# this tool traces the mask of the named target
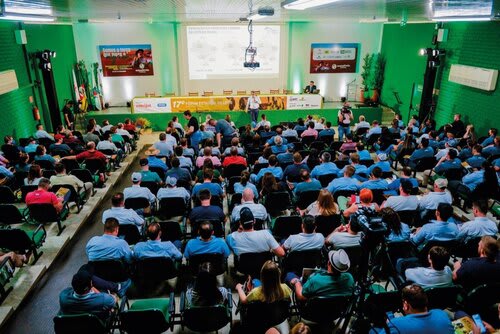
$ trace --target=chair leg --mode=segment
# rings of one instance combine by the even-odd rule
[[[59,236],[63,233],[61,232],[67,227],[64,225],[62,225],[60,218],[57,222],[58,228],[58,232],[57,236]]]
[[[43,253],[43,251],[38,252],[36,247],[33,247],[32,250],[34,258],[34,260],[32,264],[33,266],[36,263]]]

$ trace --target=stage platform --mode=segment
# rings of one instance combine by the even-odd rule
[[[95,118],[99,125],[105,119],[109,120],[111,124],[117,124],[127,118],[134,120],[138,118],[144,118],[149,121],[153,131],[159,131],[164,130],[167,124],[174,115],[178,116],[181,124],[185,125],[186,123],[182,113],[168,112],[136,113],[132,113],[130,107],[112,107],[102,111],[90,112],[86,114],[86,118]],[[295,121],[300,117],[305,117],[309,114],[319,117],[324,117],[331,122],[336,128],[337,124],[337,115],[338,111],[342,106],[342,102],[325,102],[322,109],[298,110],[269,110],[261,111],[260,114],[265,113],[271,124],[277,124],[284,121]],[[193,116],[204,123],[206,115],[210,114],[212,118],[220,119],[225,117],[226,114],[230,114],[232,119],[238,127],[250,123],[250,115],[241,111],[200,111],[198,112],[193,112]],[[360,115],[364,115],[369,123],[374,120],[382,121],[382,115],[383,109],[380,107],[357,107],[355,103],[352,103],[352,109],[356,123]]]

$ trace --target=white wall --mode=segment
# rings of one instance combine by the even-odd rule
[[[89,70],[91,64],[96,62],[100,63],[98,45],[141,44],[151,44],[154,64],[154,76],[107,77],[102,78],[104,98],[111,106],[124,105],[134,97],[153,92],[159,95],[169,92],[178,91],[178,70],[175,48],[176,28],[174,23],[76,23],[73,28],[78,60],[84,60]]]
[[[288,82],[289,89],[299,92],[307,85],[310,80],[314,81],[327,101],[339,101],[341,96],[345,96],[346,92],[346,84],[356,79],[356,84],[361,85],[361,78],[359,74],[362,63],[361,59],[367,53],[375,53],[380,51],[383,28],[383,23],[371,24],[341,22],[337,23],[324,23],[294,22],[290,24]],[[359,43],[360,47],[359,52],[358,73],[320,74],[311,74],[309,69],[311,45],[314,43]]]
[[[279,75],[275,78],[238,79],[190,80],[188,68],[186,25],[183,24],[178,31],[178,37],[179,45],[178,49],[179,55],[179,61],[181,88],[181,94],[188,95],[188,92],[199,92],[200,96],[204,91],[213,91],[215,95],[220,94],[226,89],[232,89],[234,94],[239,90],[245,90],[248,92],[252,90],[261,90],[261,94],[268,93],[270,89],[278,89],[282,90],[286,87],[288,58],[288,43],[287,39],[288,35],[288,24],[281,24],[280,40],[280,66]],[[191,25],[203,25],[203,23],[197,24],[188,24]],[[216,24],[219,25],[229,25],[227,24]]]

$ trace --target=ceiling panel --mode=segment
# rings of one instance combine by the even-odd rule
[[[59,21],[95,20],[100,21],[127,21],[162,22],[166,21],[185,22],[235,22],[241,17],[247,16],[250,12],[248,0],[4,0],[8,4],[15,4],[19,6],[32,6],[37,5],[50,6]],[[300,21],[316,21],[347,20],[351,21],[368,20],[376,21],[386,19],[395,22],[403,20],[414,21],[424,21],[429,20],[429,10],[430,6],[428,0],[340,0],[329,5],[302,11],[288,10],[281,8],[281,0],[253,0],[252,4],[254,11],[263,6],[270,6],[274,8],[276,15],[266,20],[277,22]],[[437,0],[438,2],[471,3],[471,0]],[[490,0],[476,0],[480,1],[492,1]]]

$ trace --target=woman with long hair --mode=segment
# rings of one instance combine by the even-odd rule
[[[262,185],[260,193],[261,197],[267,196],[268,195],[273,192],[282,191],[283,189],[284,188],[280,184],[276,182],[276,179],[272,173],[268,172],[263,175],[262,180]]]
[[[200,265],[198,274],[194,283],[194,286],[186,291],[186,300],[190,306],[212,306],[224,303],[227,299],[228,291],[226,288],[218,286],[216,275],[213,272],[212,266],[210,262],[205,262]]]
[[[237,284],[236,287],[239,297],[241,303],[244,304],[257,301],[267,303],[273,303],[282,300],[289,300],[292,293],[289,287],[285,284],[281,282],[281,271],[276,263],[269,260],[264,263],[260,273],[260,281],[258,280],[249,281],[247,287],[249,291],[248,296],[245,292],[241,283]]]
[[[248,188],[251,189],[256,199],[259,197],[259,194],[256,187],[253,183],[250,182],[250,173],[246,170],[241,172],[241,177],[240,182],[238,182],[234,183],[234,192],[237,193],[242,194],[244,190]]]
[[[27,185],[38,185],[39,182],[43,176],[42,174],[42,170],[40,166],[36,164],[32,164],[30,168],[27,176],[24,180],[24,184]]]
[[[386,223],[390,233],[386,238],[387,241],[404,241],[409,240],[411,232],[409,226],[401,221],[398,213],[391,208],[386,207],[386,208],[381,209],[380,213],[381,213],[383,221]]]
[[[317,200],[309,205],[306,209],[301,212],[303,215],[322,216],[330,216],[335,215],[340,213],[339,208],[337,204],[334,199],[333,195],[326,189],[322,189],[319,193]]]

